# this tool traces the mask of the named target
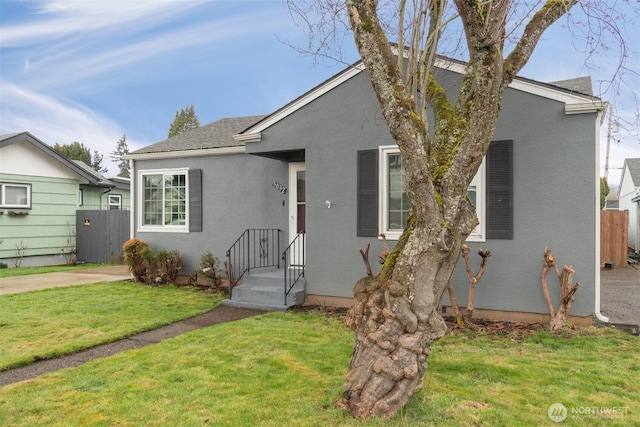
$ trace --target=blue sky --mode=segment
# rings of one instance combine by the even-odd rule
[[[133,150],[164,139],[177,110],[193,103],[201,124],[228,117],[270,113],[343,69],[346,64],[301,55],[282,41],[306,46],[307,34],[295,25],[286,5],[280,0],[203,1],[199,0],[96,0],[72,1],[0,0],[0,134],[28,131],[49,145],[80,142],[104,155],[109,175],[117,173],[117,167],[107,158],[122,135],[126,134],[129,148]],[[592,74],[596,93],[609,78],[609,67],[616,59],[615,49],[608,53],[612,59],[601,61],[598,69],[584,67],[584,58],[562,24],[558,23],[550,31],[521,75],[541,81],[553,81]],[[640,157],[640,140],[622,127],[614,136],[610,156],[610,183],[616,185],[624,157]],[[636,74],[621,92],[619,114],[631,120],[639,107],[628,99],[631,91],[640,92],[640,80]],[[636,26],[630,59],[640,69]],[[344,55],[349,63],[358,59],[353,43],[348,40]],[[605,92],[603,99],[609,99],[614,95]],[[640,26],[636,13],[635,25]]]

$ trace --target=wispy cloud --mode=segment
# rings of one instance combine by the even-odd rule
[[[188,69],[198,62],[209,62],[215,57],[224,58],[222,52],[237,59],[248,55],[237,50],[238,46],[247,45],[290,23],[288,16],[270,2],[246,2],[246,8],[238,7],[237,3],[194,0],[115,1],[48,1],[21,3],[30,9],[27,16],[13,22],[5,16],[0,34],[0,47],[2,51],[0,90],[0,134],[27,130],[51,144],[80,141],[106,155],[128,127],[127,140],[130,148],[134,149],[156,141],[157,131],[151,136],[145,133],[145,118],[138,110],[150,111],[158,107],[147,103],[142,94],[126,93],[127,87],[158,86],[158,90],[172,90],[162,86],[162,77],[172,73],[189,81]],[[122,118],[111,117],[114,111],[126,105],[128,115],[135,116],[136,125],[122,123]],[[202,82],[192,81],[189,89],[197,91]],[[150,93],[149,98],[154,99],[158,95]],[[140,104],[132,108],[132,102]]]
[[[37,43],[55,41],[65,37],[100,33],[106,30],[122,30],[125,34],[133,31],[138,32],[152,26],[159,25],[205,3],[205,0],[192,0],[186,1],[176,0],[152,1],[116,1],[112,2],[94,1],[56,1],[30,2],[29,5],[32,9],[33,21],[25,24],[11,25],[5,25],[0,35],[0,47],[19,47],[30,46]]]
[[[36,62],[27,58],[25,67],[29,72],[28,81],[35,87],[42,88],[67,86],[72,88],[81,81],[121,70],[154,60],[159,62],[170,63],[175,52],[206,47],[208,53],[220,48],[229,46],[232,41],[255,34],[265,29],[266,24],[261,25],[243,26],[246,18],[233,17],[222,21],[213,23],[207,22],[197,25],[155,34],[137,41],[128,43],[96,44],[94,50],[88,45],[65,50],[59,50],[42,58]]]
[[[74,141],[86,142],[93,147],[115,147],[115,142],[123,135],[120,126],[108,118],[102,116],[80,105],[69,102],[62,102],[51,97],[22,88],[5,80],[0,80],[0,97],[2,101],[2,128],[11,129],[15,131],[29,131],[37,137],[47,136],[46,143],[52,145],[56,143],[68,144]],[[140,145],[139,141],[129,141],[130,145]],[[34,116],[33,112],[37,110],[38,114]],[[4,113],[11,110],[11,114]]]

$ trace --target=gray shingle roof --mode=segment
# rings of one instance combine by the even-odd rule
[[[0,135],[0,141],[8,140],[9,139],[15,136],[21,134],[19,133],[11,133],[13,134],[8,134]]]
[[[80,167],[88,173],[93,175],[95,178],[95,183],[97,186],[112,187],[116,185],[105,177],[99,172],[94,169],[90,166],[80,160],[70,160],[74,163]]]
[[[634,186],[640,186],[640,158],[626,158],[625,161],[629,170]]]
[[[548,83],[562,88],[575,92],[591,96],[593,96],[593,91],[591,77],[587,76],[588,77],[581,77],[570,79],[552,82]]]
[[[130,154],[137,154],[154,153],[215,148],[241,146],[245,144],[232,138],[266,116],[261,115],[259,116],[251,116],[231,118],[225,118],[178,135],[137,150]]]

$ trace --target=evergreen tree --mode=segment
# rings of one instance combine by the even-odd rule
[[[130,174],[129,165],[128,161],[124,159],[124,156],[128,155],[129,151],[126,140],[126,135],[123,134],[122,138],[117,142],[116,150],[110,153],[110,157],[118,166],[119,172],[117,176],[125,178],[130,178]]]
[[[177,111],[173,122],[171,123],[168,134],[169,138],[188,131],[199,127],[200,125],[198,118],[193,105],[187,107]]]
[[[93,158],[90,149],[79,142],[75,141],[70,144],[60,144],[56,143],[52,149],[70,160],[78,160],[82,161],[93,169],[102,174],[106,173],[108,169],[102,165],[103,157],[97,150],[93,151]]]
[[[601,176],[600,181],[600,206],[602,210],[606,205],[606,199],[609,194],[610,190],[610,188],[608,184],[607,178]]]

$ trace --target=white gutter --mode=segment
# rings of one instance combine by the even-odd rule
[[[219,155],[242,154],[246,152],[246,146],[234,146],[232,147],[226,147],[202,149],[197,149],[148,153],[130,154],[125,157],[130,160],[146,160],[169,159],[192,157],[198,157]]]
[[[595,280],[595,296],[594,313],[597,320],[604,323],[609,324],[611,320],[601,313],[601,286],[600,267],[601,223],[600,192],[600,144],[600,119],[603,117],[604,109],[598,112],[598,120],[596,120],[596,129],[595,156],[596,160],[595,168],[596,172],[595,195],[595,238]]]

